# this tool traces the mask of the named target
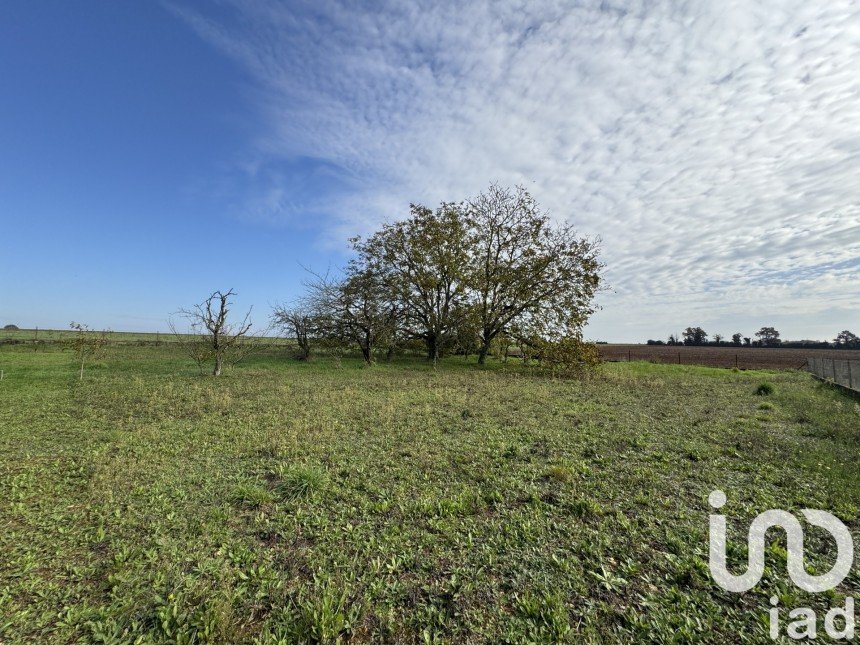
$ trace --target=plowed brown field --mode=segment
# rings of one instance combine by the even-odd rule
[[[646,361],[662,363],[669,363],[745,369],[805,369],[807,359],[811,356],[860,360],[859,350],[779,348],[729,347],[659,346],[632,344],[611,344],[598,346],[601,358],[606,361]]]

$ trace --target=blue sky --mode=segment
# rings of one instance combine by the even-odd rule
[[[251,0],[198,3],[178,1],[167,3],[5,2],[0,7],[0,324],[62,328],[72,319],[119,330],[164,330],[170,312],[199,300],[213,289],[234,287],[262,324],[270,304],[298,296],[303,265],[321,269],[344,262],[347,238],[407,213],[409,203],[462,199],[495,182],[525,184],[555,218],[573,221],[584,234],[601,236],[612,291],[604,294],[588,335],[615,341],[644,341],[694,324],[724,335],[774,324],[788,337],[831,338],[844,327],[860,333],[860,76],[860,16],[848,0],[829,2],[554,3],[548,2],[404,3],[274,2]]]

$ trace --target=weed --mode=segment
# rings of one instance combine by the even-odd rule
[[[558,483],[566,483],[570,481],[572,477],[572,475],[569,469],[563,466],[558,465],[550,467],[546,472],[544,476],[548,479]]]
[[[233,490],[231,496],[231,502],[251,508],[255,508],[273,501],[272,494],[267,490],[259,485],[251,483],[243,483],[236,486]]]
[[[309,496],[316,492],[322,491],[327,484],[328,478],[324,471],[312,466],[299,464],[295,465],[280,466],[276,469],[275,473],[279,480],[275,488],[276,495],[284,499],[293,500]]]
[[[755,390],[755,394],[761,396],[767,396],[772,395],[775,391],[775,387],[771,382],[763,381],[757,386]]]

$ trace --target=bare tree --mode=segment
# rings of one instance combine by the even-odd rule
[[[319,315],[311,311],[307,305],[300,304],[293,306],[278,305],[273,308],[272,319],[272,324],[295,338],[299,349],[298,360],[307,360],[311,353],[311,340],[320,330],[322,323]]]
[[[177,315],[188,320],[191,334],[182,334],[177,331],[172,321],[169,323],[172,331],[185,349],[202,370],[202,366],[210,360],[214,361],[213,376],[220,376],[225,363],[234,365],[247,355],[249,348],[248,339],[252,324],[250,320],[250,308],[240,323],[229,323],[228,316],[232,304],[231,297],[238,295],[231,289],[225,292],[219,291],[213,292],[201,303],[190,309],[179,309]]]
[[[339,339],[345,343],[358,345],[366,365],[374,362],[374,351],[380,344],[393,342],[399,308],[389,295],[384,276],[380,272],[356,259],[350,262],[343,278],[337,279],[328,275],[312,274],[314,279],[305,284],[309,290],[308,298],[319,320],[322,332],[331,340]]]

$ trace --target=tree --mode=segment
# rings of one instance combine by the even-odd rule
[[[833,341],[837,347],[843,347],[849,349],[860,349],[860,337],[847,330],[842,330]]]
[[[720,345],[723,339],[723,337],[721,334],[717,333],[718,334],[714,334],[714,341],[717,346],[721,346]]]
[[[96,360],[103,355],[109,342],[108,331],[94,332],[88,325],[81,323],[70,322],[70,328],[76,332],[70,343],[75,355],[76,359],[80,364],[79,380],[83,380],[85,362],[88,360]]]
[[[549,372],[554,377],[560,376],[562,377],[581,376],[601,362],[596,345],[584,342],[577,336],[563,338],[551,341],[539,339],[530,347],[538,361],[539,369]]]
[[[466,214],[468,227],[469,265],[467,276],[471,305],[476,313],[474,320],[479,338],[478,362],[483,365],[493,340],[500,334],[538,322],[544,331],[557,338],[578,337],[585,322],[594,309],[593,300],[599,285],[602,266],[597,258],[598,243],[578,236],[570,225],[553,226],[548,216],[539,210],[537,203],[522,186],[512,190],[494,185],[467,203]]]
[[[319,323],[319,327],[328,338],[358,345],[366,365],[374,362],[374,351],[381,344],[386,343],[393,353],[393,342],[399,305],[391,299],[385,281],[385,275],[372,265],[363,264],[361,259],[355,259],[349,263],[342,279],[334,279],[326,275],[313,274],[315,279],[305,285],[310,289],[308,299]]]
[[[761,345],[765,347],[770,347],[778,345],[781,343],[780,334],[774,327],[762,327],[759,331],[754,334],[758,339]]]
[[[508,335],[503,333],[496,336],[495,343],[498,350],[498,357],[501,357],[504,362],[508,361],[510,347],[514,340]]]
[[[19,329],[20,328],[16,325],[12,324],[8,324],[3,327],[4,332],[5,331],[18,331]]]
[[[749,337],[745,337],[743,338],[744,344],[744,346],[751,346],[751,338]]]
[[[367,240],[355,237],[352,241],[359,265],[379,277],[381,288],[392,301],[399,304],[398,322],[409,337],[422,339],[426,345],[428,359],[436,362],[445,343],[451,340],[459,324],[467,315],[466,298],[466,272],[468,264],[468,238],[466,224],[461,205],[444,203],[435,211],[413,203],[409,219],[386,225]]]
[[[687,327],[683,333],[684,341],[683,341],[685,345],[702,345],[707,342],[708,334],[700,327]]]
[[[202,366],[209,361],[214,361],[213,376],[220,376],[225,363],[234,365],[247,355],[250,348],[247,342],[251,326],[249,309],[240,323],[231,323],[228,319],[230,308],[233,304],[231,298],[238,295],[231,289],[225,292],[215,290],[202,303],[194,305],[192,309],[179,309],[177,314],[188,321],[191,334],[182,334],[177,331],[172,321],[169,323],[172,331],[187,352],[202,370]]]
[[[670,346],[674,346],[682,344],[678,337],[673,334],[670,334],[669,336],[666,344]]]
[[[742,334],[738,332],[739,333],[734,333],[732,336],[732,341],[733,345],[738,346],[742,345]]]
[[[272,319],[272,324],[295,338],[299,349],[298,360],[306,360],[310,357],[311,349],[310,341],[319,331],[321,324],[319,317],[310,311],[308,307],[301,305],[290,307],[278,305],[273,308]]]

